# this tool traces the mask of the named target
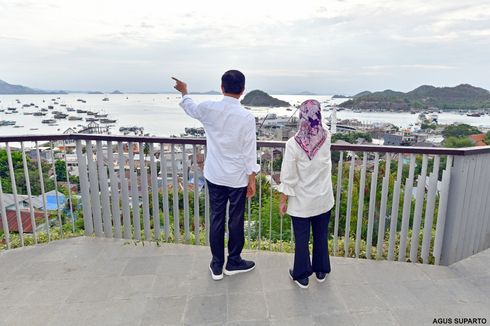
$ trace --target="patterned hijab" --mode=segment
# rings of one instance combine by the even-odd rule
[[[303,102],[300,107],[298,130],[294,138],[299,145],[306,153],[310,160],[315,156],[321,146],[327,138],[327,131],[322,127],[321,112],[321,107],[318,101],[311,99]]]

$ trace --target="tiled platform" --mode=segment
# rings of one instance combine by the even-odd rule
[[[17,249],[0,253],[0,325],[269,325],[433,325],[433,318],[486,318],[490,324],[490,249],[449,267],[430,266],[406,263],[338,258],[332,258],[332,272],[325,283],[319,284],[311,277],[309,290],[299,289],[288,279],[287,270],[292,261],[292,255],[266,252],[245,252],[244,257],[257,261],[257,268],[251,273],[227,277],[218,282],[210,280],[208,265],[210,257],[209,248],[170,244],[159,247],[153,244],[137,245],[121,240],[80,237],[32,247]]]

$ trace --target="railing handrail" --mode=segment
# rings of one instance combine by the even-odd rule
[[[126,142],[143,142],[173,144],[200,145],[206,145],[206,139],[201,138],[173,137],[134,136],[118,135],[84,134],[74,133],[69,134],[39,135],[22,135],[0,136],[0,143],[36,141],[84,140]],[[422,154],[439,155],[445,155],[466,156],[480,154],[490,153],[490,146],[486,146],[455,148],[421,147],[401,146],[387,146],[373,145],[351,144],[332,144],[331,149],[335,151],[371,152],[388,153]],[[257,141],[257,147],[285,148],[285,141]]]

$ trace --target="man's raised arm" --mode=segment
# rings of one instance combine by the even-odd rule
[[[179,104],[190,117],[200,120],[202,116],[201,111],[199,107],[188,95],[187,84],[184,82],[174,77],[170,77],[177,83],[174,87],[176,90],[180,92],[182,96],[182,100]]]

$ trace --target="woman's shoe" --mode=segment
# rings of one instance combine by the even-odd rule
[[[309,284],[309,282],[308,278],[301,279],[295,280],[293,278],[292,273],[292,269],[289,269],[289,275],[291,279],[292,280],[301,288],[305,289],[308,288]]]
[[[325,281],[328,274],[329,273],[320,272],[316,272],[316,278],[319,283],[320,281],[320,283]]]

